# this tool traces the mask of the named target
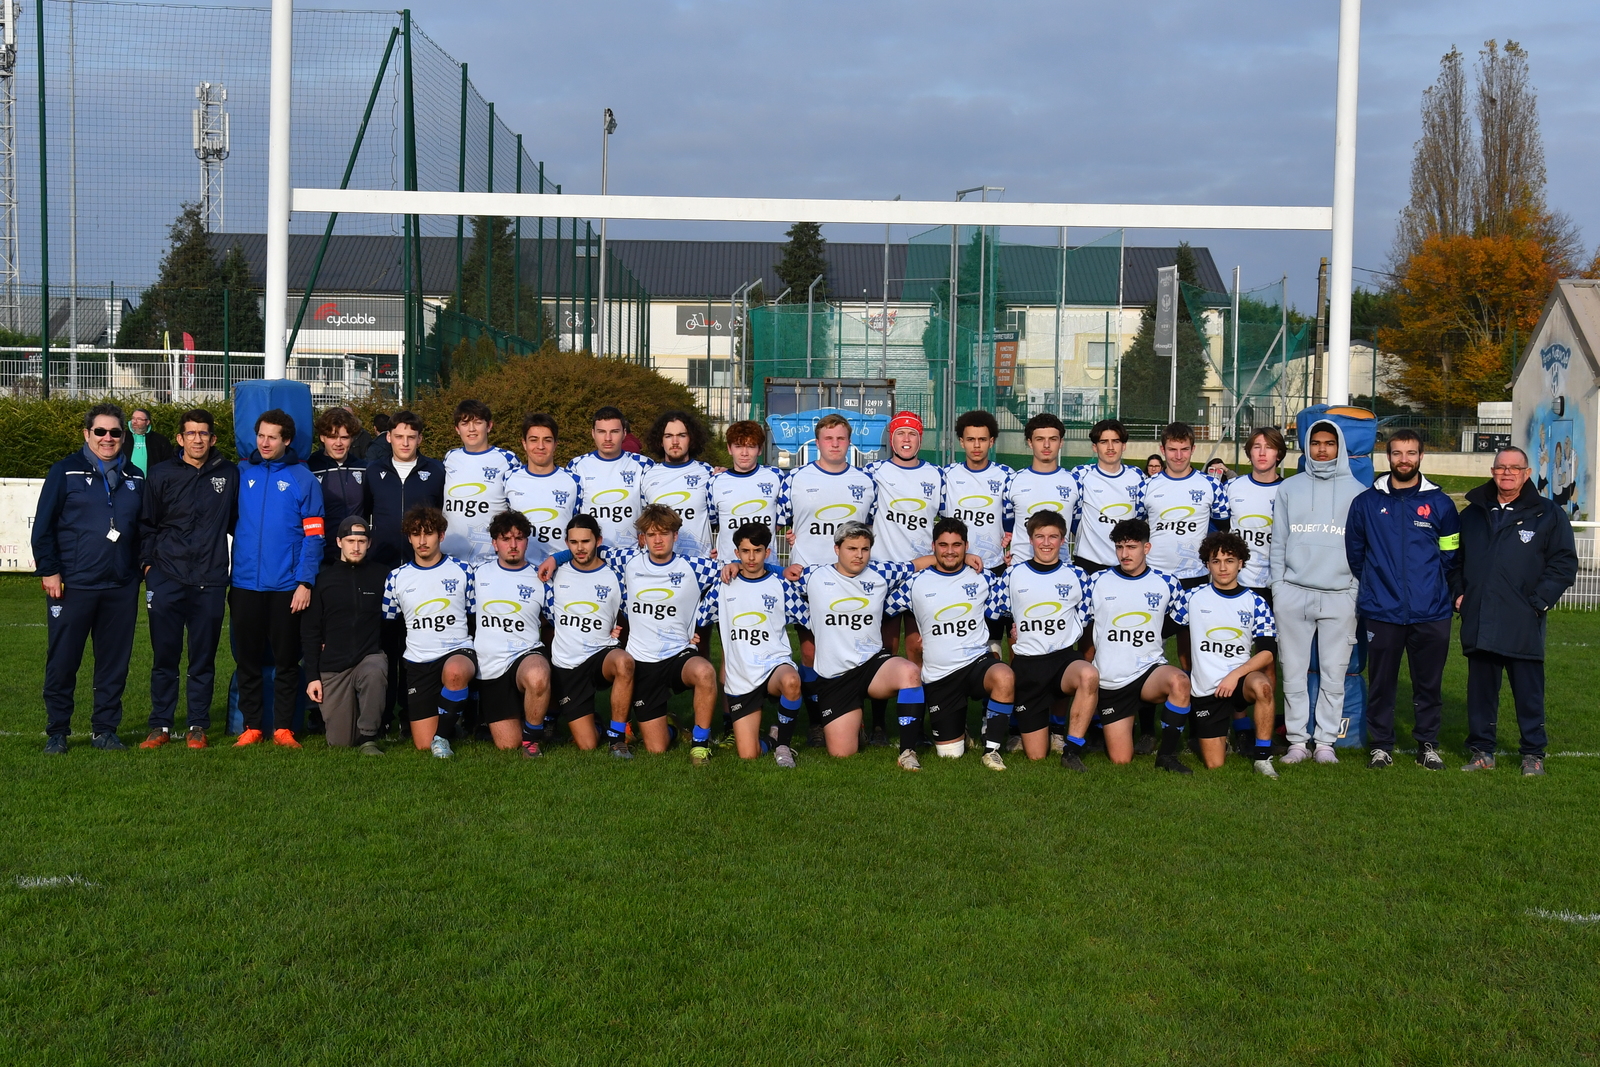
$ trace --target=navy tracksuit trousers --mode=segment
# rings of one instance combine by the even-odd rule
[[[81,589],[68,583],[60,599],[47,599],[47,656],[43,696],[47,717],[47,734],[65,737],[70,733],[78,672],[88,640],[93,639],[94,655],[92,733],[117,732],[123,713],[122,698],[126,683],[136,626],[140,583],[136,580],[119,587],[107,589]]]
[[[152,703],[150,727],[174,728],[179,691],[180,667],[186,633],[188,638],[187,705],[187,726],[210,728],[215,678],[215,659],[226,608],[227,585],[190,586],[163,572],[159,566],[152,566],[146,576],[146,601],[153,660],[150,680]]]

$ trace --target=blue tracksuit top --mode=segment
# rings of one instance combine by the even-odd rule
[[[255,591],[290,591],[299,583],[313,585],[323,560],[324,510],[321,489],[316,479],[291,448],[279,459],[264,461],[258,451],[239,464],[238,517],[234,533],[232,586]]]
[[[1451,497],[1424,476],[1414,489],[1397,490],[1390,487],[1390,475],[1383,475],[1351,503],[1344,544],[1351,572],[1359,582],[1357,609],[1360,617],[1398,625],[1450,619],[1453,608],[1449,585],[1459,549],[1460,517]]]

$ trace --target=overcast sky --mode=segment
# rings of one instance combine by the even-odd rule
[[[1338,4],[1336,0],[1083,2],[997,0],[988,4],[878,0],[749,3],[700,0],[530,4],[525,0],[412,0],[414,14],[430,35],[470,67],[473,81],[569,191],[598,190],[600,109],[610,105],[620,118],[611,153],[610,191],[643,194],[949,198],[959,186],[1002,185],[1009,201],[1330,204]],[[1600,157],[1600,85],[1593,68],[1600,37],[1600,6],[1543,0],[1392,0],[1367,4],[1363,23],[1355,260],[1358,266],[1383,268],[1398,210],[1405,202],[1420,96],[1452,43],[1472,57],[1489,37],[1518,39],[1529,49],[1542,114],[1552,204],[1574,215],[1590,247],[1600,235],[1600,201],[1594,194]],[[1221,269],[1242,265],[1246,288],[1289,274],[1291,299],[1309,308],[1327,235],[1195,232],[1188,239],[1210,246]],[[782,227],[617,222],[614,235],[764,239]],[[882,231],[829,227],[833,240],[882,240]],[[1129,243],[1170,243],[1175,234],[1129,231]]]

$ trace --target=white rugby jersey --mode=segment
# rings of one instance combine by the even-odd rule
[[[505,489],[509,507],[524,513],[532,528],[527,554],[528,561],[535,565],[565,547],[566,525],[573,515],[583,510],[582,484],[567,470],[558,468],[545,475],[535,474],[523,467],[513,471],[506,479]]]
[[[910,563],[872,561],[854,579],[840,572],[836,565],[807,567],[797,583],[799,595],[794,605],[794,623],[811,630],[815,640],[814,670],[823,678],[835,678],[860,665],[883,649],[881,626],[886,606],[892,615],[906,610],[901,590],[915,572]]]
[[[537,577],[537,567],[529,562],[519,569],[506,569],[497,558],[478,565],[474,573],[474,585],[476,625],[473,643],[478,655],[479,677],[486,680],[501,677],[523,653],[542,649],[540,624],[547,597],[545,586]]]
[[[446,554],[434,565],[424,568],[413,562],[403,564],[390,572],[386,580],[382,610],[386,619],[402,619],[405,626],[405,660],[415,663],[429,663],[453,652],[474,646],[468,622],[476,610],[474,573],[472,566]]]
[[[813,462],[791,472],[784,485],[780,506],[789,516],[796,538],[789,557],[790,562],[806,566],[827,565],[836,561],[833,538],[839,526],[851,521],[869,523],[875,501],[874,481],[861,469],[851,466],[836,474],[828,472]]]
[[[616,646],[618,642],[612,635],[620,614],[626,607],[626,588],[619,572],[603,560],[594,570],[581,570],[569,562],[558,566],[547,587],[545,613],[552,621],[551,661],[554,666],[569,669],[577,667],[599,652]]]
[[[1192,694],[1197,697],[1213,696],[1222,678],[1250,659],[1255,638],[1276,638],[1275,621],[1271,610],[1261,596],[1241,585],[1229,594],[1209,583],[1187,591],[1173,611],[1173,621],[1190,628]]]
[[[1116,523],[1127,519],[1140,517],[1139,496],[1144,479],[1136,468],[1124,464],[1117,476],[1108,475],[1094,462],[1073,469],[1080,493],[1075,554],[1092,562],[1113,566],[1118,564],[1110,533]]]
[[[627,594],[629,626],[626,649],[638,663],[652,663],[667,660],[690,648],[695,628],[715,620],[720,566],[708,557],[675,555],[663,565],[654,563],[645,549],[601,545],[601,555],[620,571]]]
[[[1000,585],[1001,618],[1007,615],[1013,618],[1016,632],[1012,645],[1013,656],[1036,656],[1064,650],[1077,642],[1089,623],[1089,578],[1079,567],[1061,560],[1051,567],[1043,567],[1034,559],[1010,567]]]
[[[1178,480],[1163,472],[1143,482],[1138,505],[1151,527],[1151,549],[1147,559],[1151,566],[1180,578],[1204,576],[1208,571],[1199,557],[1199,545],[1208,533],[1212,520],[1225,521],[1229,516],[1227,499],[1220,484],[1209,475],[1192,468],[1187,476]]]
[[[759,465],[747,473],[729,469],[713,476],[708,493],[711,520],[716,527],[715,544],[717,558],[724,563],[735,562],[736,550],[733,538],[739,527],[748,522],[759,522],[774,532],[773,546],[777,545],[777,529],[788,522],[787,514],[779,507],[785,476],[775,468]]]
[[[905,594],[916,617],[924,648],[921,676],[924,685],[936,681],[967,666],[988,652],[989,639],[986,618],[998,618],[999,589],[1001,581],[963,565],[953,573],[931,567],[916,574],[906,586]]]
[[[506,483],[510,474],[521,467],[517,457],[506,449],[493,447],[475,454],[459,447],[449,450],[444,459],[445,473],[444,512],[449,523],[440,547],[444,553],[474,565],[495,555],[486,529],[494,516],[508,508]]]
[[[1090,580],[1089,612],[1094,624],[1095,665],[1101,676],[1100,690],[1116,689],[1132,683],[1153,666],[1164,663],[1163,621],[1181,599],[1182,589],[1175,577],[1147,566],[1141,575],[1132,577],[1116,567],[1097,572]]]
[[[868,465],[867,473],[873,480],[875,498],[871,521],[875,536],[873,556],[890,561],[909,562],[932,551],[932,527],[944,508],[944,485],[942,472],[938,466],[920,460],[915,467],[901,467],[889,459]]]
[[[596,519],[600,527],[603,541],[616,546],[630,547],[637,546],[638,538],[635,524],[640,508],[640,487],[644,473],[654,465],[651,460],[625,450],[616,459],[606,460],[595,451],[578,456],[569,462],[566,469],[575,475],[581,484],[586,508]]]
[[[1007,515],[1005,499],[1006,484],[1014,472],[1008,466],[993,462],[976,471],[961,462],[942,468],[945,485],[945,504],[941,514],[963,520],[968,527],[969,551],[979,556],[986,568],[992,569],[1004,563],[1003,535],[1007,530]]]
[[[734,697],[746,695],[764,687],[771,672],[784,663],[795,667],[787,631],[790,612],[799,595],[797,584],[785,581],[778,573],[769,572],[761,578],[752,580],[740,575],[718,589],[718,612],[725,677],[724,691]]]
[[[1268,483],[1257,482],[1252,474],[1231,479],[1225,487],[1232,529],[1245,541],[1250,550],[1250,558],[1239,574],[1239,584],[1253,588],[1265,588],[1271,585],[1270,560],[1273,532],[1274,502],[1283,479]]]
[[[1029,467],[1014,471],[1005,490],[1007,510],[1014,522],[1014,533],[1011,549],[1013,563],[1032,558],[1032,547],[1025,531],[1025,520],[1036,511],[1054,510],[1060,512],[1070,528],[1077,504],[1079,492],[1076,478],[1070,470],[1061,468],[1049,473],[1038,472]]]
[[[677,550],[686,556],[709,556],[713,547],[708,492],[713,473],[711,466],[697,459],[676,465],[658,462],[644,473],[641,483],[640,497],[643,504],[658,503],[671,507],[683,520],[676,542]]]

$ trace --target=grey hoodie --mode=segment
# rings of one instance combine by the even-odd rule
[[[1351,504],[1365,488],[1351,472],[1344,435],[1336,423],[1320,419],[1313,428],[1330,427],[1338,437],[1338,453],[1334,460],[1320,462],[1307,458],[1305,471],[1287,478],[1279,489],[1274,502],[1273,536],[1271,546],[1271,573],[1274,586],[1283,583],[1324,591],[1354,591],[1358,582],[1349,569],[1345,549],[1345,531]]]

